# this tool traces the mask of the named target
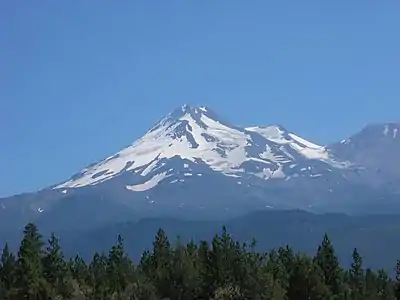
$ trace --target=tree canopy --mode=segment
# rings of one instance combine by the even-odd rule
[[[144,252],[140,261],[135,264],[126,253],[123,238],[118,236],[115,244],[108,252],[94,253],[91,261],[86,262],[78,255],[70,259],[65,258],[56,235],[52,234],[47,244],[42,241],[42,237],[34,223],[29,223],[25,228],[18,253],[14,255],[6,244],[2,252],[0,266],[0,300],[84,299],[103,300],[148,300],[175,299],[179,300],[212,299],[300,300],[362,300],[400,300],[400,260],[395,268],[397,276],[393,279],[383,270],[364,269],[361,255],[355,247],[352,256],[353,262],[348,269],[341,267],[333,246],[326,234],[313,256],[297,253],[288,245],[265,253],[255,251],[256,242],[252,241],[248,244],[234,240],[225,228],[209,242],[205,241],[184,243],[179,239],[172,246],[165,232],[161,228],[156,234],[152,248]]]

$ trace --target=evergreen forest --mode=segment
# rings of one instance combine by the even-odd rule
[[[362,300],[391,300],[400,299],[400,261],[394,267],[396,276],[392,278],[383,270],[372,270],[364,267],[361,253],[354,249],[350,266],[343,268],[327,235],[323,237],[313,256],[295,252],[289,245],[264,253],[255,250],[256,241],[245,243],[235,241],[225,228],[210,241],[182,243],[178,238],[172,245],[161,228],[155,236],[152,249],[144,251],[140,260],[134,264],[125,251],[123,238],[119,235],[116,242],[107,252],[95,253],[90,261],[86,261],[79,255],[69,259],[64,256],[57,236],[53,233],[46,243],[35,224],[29,223],[24,229],[23,236],[17,253],[13,253],[6,244],[2,252],[0,266],[0,300],[86,299],[97,300],[167,300],[223,299],[290,300],[337,300],[341,299]]]

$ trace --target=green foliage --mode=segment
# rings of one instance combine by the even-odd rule
[[[197,244],[192,241],[186,244],[179,239],[172,247],[165,232],[160,229],[155,237],[152,249],[144,252],[138,265],[134,265],[125,250],[123,239],[119,235],[115,245],[107,253],[94,253],[91,261],[87,263],[78,255],[74,259],[66,260],[63,255],[58,238],[52,234],[45,248],[35,224],[30,223],[25,228],[17,258],[11,252],[6,244],[3,250],[0,265],[0,300],[31,300],[64,299],[83,300],[87,299],[100,300],[182,300],[221,299],[240,300],[244,299],[261,300],[389,300],[400,299],[400,261],[396,267],[396,279],[392,280],[384,270],[364,269],[361,256],[355,248],[352,255],[353,262],[348,270],[341,268],[333,246],[326,234],[314,257],[295,252],[288,246],[265,253],[255,251],[256,241],[252,241],[248,244],[235,241],[224,226],[220,235],[215,235],[211,242],[202,241]]]
[[[72,282],[72,276],[71,271],[65,259],[60,247],[58,238],[53,234],[52,235],[48,242],[48,247],[46,248],[45,255],[43,258],[43,264],[44,276],[48,284],[48,292],[51,297],[55,297],[59,295],[64,299],[69,299],[71,296],[73,291]]]
[[[15,295],[17,291],[16,287],[17,279],[17,264],[15,256],[9,251],[8,244],[6,244],[2,252],[0,264],[0,299],[11,299]]]
[[[98,300],[104,300],[108,299],[110,295],[108,287],[110,282],[108,277],[107,270],[107,258],[104,253],[100,254],[96,252],[93,257],[92,261],[88,269],[88,283],[91,289],[91,293],[89,299]]]
[[[117,245],[113,246],[109,252],[107,260],[107,267],[106,271],[109,284],[109,294],[116,295],[116,300],[121,300],[131,278],[131,263],[125,251],[122,237],[118,235],[118,240]]]
[[[45,281],[43,271],[42,259],[44,253],[42,248],[44,245],[42,238],[37,228],[33,223],[29,223],[24,230],[24,234],[18,254],[18,276],[17,283],[19,296],[34,300],[44,298],[46,294]]]
[[[351,265],[351,269],[349,271],[350,277],[350,281],[352,292],[352,298],[356,300],[360,300],[364,299],[365,291],[365,281],[364,272],[362,264],[362,258],[358,252],[356,248],[355,248],[352,255],[353,259],[353,261]]]
[[[339,262],[332,245],[327,235],[325,233],[323,240],[321,244],[318,248],[316,256],[314,260],[316,264],[320,267],[321,271],[322,271],[325,284],[329,287],[332,293],[338,295],[341,293],[340,286],[342,270],[341,270]]]

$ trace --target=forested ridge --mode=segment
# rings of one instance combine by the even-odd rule
[[[94,253],[92,259],[86,262],[78,255],[70,260],[64,257],[58,238],[53,234],[45,243],[35,224],[29,223],[25,228],[18,252],[13,254],[6,243],[2,253],[0,267],[0,299],[27,299],[31,300],[54,299],[91,299],[95,300],[110,299],[120,300],[195,299],[272,299],[276,300],[335,299],[369,300],[380,299],[400,299],[400,261],[395,267],[396,277],[391,279],[384,270],[373,270],[364,268],[361,254],[356,249],[351,253],[353,260],[352,265],[345,269],[341,267],[329,238],[325,235],[314,256],[295,252],[288,246],[264,253],[255,251],[256,242],[242,243],[235,241],[225,228],[209,242],[204,241],[183,243],[178,240],[172,246],[162,228],[155,235],[152,249],[144,252],[140,261],[135,264],[127,255],[122,237],[118,236],[117,242],[108,252]]]

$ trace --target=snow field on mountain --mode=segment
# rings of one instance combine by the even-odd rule
[[[249,173],[264,179],[277,178],[286,178],[283,168],[284,164],[291,164],[301,157],[312,160],[321,160],[335,167],[343,167],[342,163],[335,161],[324,147],[314,144],[277,126],[261,127],[236,128],[223,124],[217,119],[209,117],[207,109],[203,107],[193,109],[183,106],[181,115],[175,118],[170,114],[164,118],[141,138],[125,149],[99,163],[93,165],[81,171],[80,176],[74,177],[54,188],[75,188],[98,184],[115,177],[124,172],[133,172],[147,180],[140,185],[130,185],[125,188],[134,191],[142,191],[154,187],[165,178],[170,176],[171,172],[158,174],[155,170],[163,166],[159,164],[161,159],[169,159],[177,156],[195,163],[201,160],[213,170],[231,177],[240,177],[248,172],[243,165],[247,162],[260,163],[256,170]],[[259,149],[253,140],[254,134],[262,138],[265,144],[264,149]],[[275,166],[271,170],[271,165]]]

